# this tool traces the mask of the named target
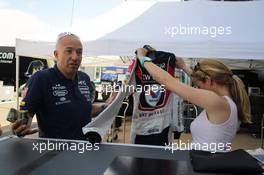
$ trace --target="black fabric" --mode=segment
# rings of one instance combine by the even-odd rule
[[[152,111],[163,110],[165,106],[168,102],[171,92],[166,89],[164,90],[160,84],[153,79],[153,78],[143,66],[137,63],[136,71],[135,75],[136,85],[140,85],[143,91],[139,93],[139,101],[136,101],[138,98],[134,98],[135,103],[139,107],[137,107],[141,113]],[[174,76],[176,65],[176,56],[172,53],[161,51],[148,51],[147,57],[151,58],[152,62],[153,63],[158,66],[162,69],[167,72],[172,76]],[[135,142],[137,144],[155,145],[159,145],[164,146],[165,143],[168,143],[168,127],[162,131],[160,130],[158,131],[162,133],[155,134],[158,132],[152,132],[157,128],[149,129],[148,135],[136,135]],[[134,114],[133,118],[134,116],[138,114]],[[139,118],[141,117],[143,116],[139,116]],[[147,118],[144,119],[147,120]]]
[[[255,135],[256,137],[260,138],[261,136],[261,120],[264,113],[264,107],[263,109],[264,103],[264,98],[263,96],[251,95],[250,94],[249,98],[251,106],[252,123],[249,125],[249,129],[251,133]]]
[[[168,137],[169,127],[165,128],[162,132],[158,134],[146,135],[136,135],[135,142],[135,144],[141,144],[150,145],[154,145],[165,146],[163,145],[168,144]]]
[[[91,132],[87,132],[85,135],[86,139],[91,143],[93,144],[97,143],[101,143],[102,139],[100,135],[101,134],[96,133],[98,132],[89,131]]]
[[[173,131],[174,135],[174,139],[180,139],[181,133],[183,132]]]
[[[167,90],[163,91],[164,90],[158,90],[154,92],[153,89],[154,86],[159,86],[160,84],[153,79],[153,78],[143,66],[139,64],[137,64],[136,70],[136,74],[135,78],[136,80],[136,84],[142,86],[142,92],[140,93],[139,104],[138,103],[139,109],[143,109],[148,111],[153,110],[159,109],[164,107],[164,104],[167,104],[167,101],[171,92]],[[159,67],[167,72],[171,75],[174,76],[175,69],[176,65],[175,66],[176,60],[176,56],[172,53],[160,51],[157,51],[153,52],[148,52],[147,56],[152,59],[152,62]],[[146,98],[146,96],[149,92],[151,95],[151,99]],[[152,101],[157,101],[155,105],[150,102]]]
[[[122,123],[122,118],[118,117],[116,117],[115,120],[115,128],[117,128],[121,127]]]
[[[236,173],[242,174],[240,173],[249,174],[261,174],[262,170],[262,168],[260,167],[255,159],[245,151],[241,149],[240,149],[238,150],[237,150],[225,153],[213,153],[205,151],[192,150],[190,151],[190,155],[191,163],[193,167],[193,170],[199,172],[205,172],[224,173]]]
[[[188,166],[187,161],[170,160],[162,159],[143,158],[139,157],[121,156],[117,156],[111,163],[107,169],[105,171],[103,175],[190,175],[190,173],[188,169]]]

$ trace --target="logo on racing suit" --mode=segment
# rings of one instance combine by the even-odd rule
[[[145,100],[148,105],[152,107],[158,106],[157,105],[157,104],[160,100],[162,92],[161,86],[157,86],[156,84],[155,88],[156,87],[155,89],[151,87],[154,87],[152,86],[145,86],[149,88],[146,88],[145,96]]]

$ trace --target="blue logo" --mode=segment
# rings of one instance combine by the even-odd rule
[[[161,97],[161,86],[157,85],[153,85],[155,86],[150,86],[146,89],[145,90],[145,99],[149,106],[154,107],[156,106],[159,101]]]

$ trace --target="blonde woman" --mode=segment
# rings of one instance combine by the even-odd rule
[[[153,77],[158,82],[165,85],[167,89],[168,89],[175,93],[184,99],[204,109],[198,117],[191,123],[192,144],[191,142],[192,149],[219,150],[230,150],[232,141],[235,136],[241,122],[250,123],[250,104],[243,82],[235,75],[233,75],[232,71],[222,63],[216,60],[212,60],[210,59],[201,61],[196,65],[194,70],[189,69],[181,58],[177,58],[176,62],[177,68],[181,69],[189,75],[198,88],[194,88],[181,83],[176,80],[166,72],[151,62],[149,58],[146,56],[147,50],[141,48],[137,50],[137,56],[144,67]]]

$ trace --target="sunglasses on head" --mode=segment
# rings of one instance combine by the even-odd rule
[[[202,70],[200,66],[200,65],[199,61],[194,67],[194,72],[200,71],[209,76],[209,74]]]
[[[79,39],[80,38],[76,35],[70,32],[64,32],[60,33],[57,37],[57,41],[67,36],[71,36],[75,37]]]

